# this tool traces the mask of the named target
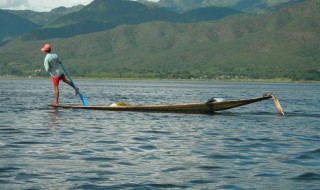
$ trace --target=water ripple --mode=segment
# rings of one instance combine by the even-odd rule
[[[305,173],[293,178],[290,179],[294,180],[299,181],[301,180],[306,181],[320,181],[320,174],[316,173],[308,172],[309,173]]]
[[[0,108],[0,189],[146,189],[320,189],[319,167],[320,163],[319,106],[320,84],[235,83],[163,81],[132,81],[80,80],[78,84],[84,91],[89,102],[98,105],[108,105],[116,101],[127,101],[134,104],[155,103],[177,103],[200,102],[208,99],[207,95],[229,99],[238,99],[252,97],[268,92],[275,92],[287,115],[283,117],[278,116],[272,101],[264,101],[212,115],[160,113],[124,112],[60,109],[48,108],[47,103],[53,96],[50,80],[40,79],[36,80],[0,79]],[[81,104],[81,100],[72,93],[67,85],[61,85],[61,102],[67,104]],[[23,96],[20,91],[26,92]]]

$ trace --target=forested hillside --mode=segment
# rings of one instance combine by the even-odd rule
[[[320,8],[320,2],[311,0],[310,1],[293,5],[271,13],[258,15],[238,14],[214,21],[191,23],[183,23],[156,21],[132,25],[122,25],[109,30],[66,38],[55,38],[43,40],[31,40],[17,39],[0,48],[0,75],[10,74],[21,75],[48,75],[44,72],[38,70],[43,68],[43,55],[39,49],[45,43],[51,43],[55,51],[70,70],[73,76],[96,77],[174,78],[250,78],[259,79],[288,78],[294,80],[320,80],[320,18],[319,14]]]
[[[139,24],[152,21],[182,22],[184,22],[185,18],[177,13],[166,10],[166,9],[155,6],[150,7],[133,1],[115,0],[96,0],[91,3],[80,11],[65,15],[57,19],[48,27],[33,32],[23,36],[24,40],[37,40],[55,38],[66,38],[81,34],[86,34],[99,31],[109,30],[121,25],[128,24]]]
[[[244,12],[258,12],[266,10],[277,9],[281,7],[283,7],[283,5],[287,6],[290,4],[298,3],[306,1],[307,0],[160,0],[157,4],[163,7],[173,10],[177,12],[184,12],[192,10],[198,8],[209,7],[213,6],[218,7],[225,7],[232,8],[232,9]],[[144,0],[137,0],[140,1],[146,1]]]
[[[0,9],[0,27],[1,25],[0,34],[0,44],[17,36],[34,30],[38,28],[39,28],[39,26],[31,22],[30,21],[15,15],[7,11],[4,11]]]

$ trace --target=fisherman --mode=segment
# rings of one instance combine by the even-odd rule
[[[40,50],[46,54],[44,61],[44,66],[46,71],[50,73],[52,80],[54,88],[55,98],[54,102],[50,103],[50,105],[58,105],[59,99],[59,81],[61,80],[66,83],[70,86],[74,88],[75,90],[76,95],[78,94],[79,90],[79,88],[73,86],[71,82],[70,81],[66,79],[64,72],[61,69],[60,63],[61,65],[61,63],[58,58],[57,54],[51,53],[51,45],[49,44],[45,44]]]

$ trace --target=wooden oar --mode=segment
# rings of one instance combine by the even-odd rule
[[[61,67],[66,75],[67,75],[68,78],[72,84],[73,88],[78,92],[79,96],[80,97],[82,101],[84,106],[89,106],[88,102],[87,101],[80,91],[78,90],[76,89],[78,89],[71,78],[64,66],[63,67],[62,63],[60,63]]]

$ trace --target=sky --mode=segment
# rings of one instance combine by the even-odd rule
[[[53,9],[54,8],[62,6],[67,7],[71,7],[80,4],[86,5],[92,2],[94,0],[0,0],[0,9],[7,9],[22,10],[27,9],[40,12],[43,11],[49,11]],[[152,1],[159,1],[157,0],[149,0]]]

